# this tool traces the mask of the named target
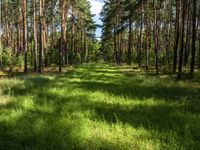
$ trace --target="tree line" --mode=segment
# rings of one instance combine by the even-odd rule
[[[161,66],[168,66],[170,70],[177,74],[179,79],[181,78],[183,67],[189,66],[190,70],[190,75],[193,76],[195,67],[200,68],[200,1],[194,0],[119,0],[106,0],[102,10],[101,15],[103,32],[101,46],[102,44],[101,51],[103,54],[104,60],[109,61],[113,61],[117,64],[121,64],[125,62],[130,65],[134,62],[138,64],[139,67],[145,67],[147,73],[150,65],[155,65],[156,74],[159,74],[159,70]]]
[[[93,16],[90,11],[90,3],[86,0],[0,0],[1,15],[0,28],[0,67],[10,66],[10,72],[14,66],[20,67],[20,66],[24,67],[24,72],[27,73],[30,68],[33,68],[34,72],[42,72],[44,67],[46,67],[55,64],[59,66],[59,72],[62,72],[62,67],[66,65],[86,62],[93,56],[89,54],[90,49],[92,51],[96,46],[97,42],[94,35],[96,26],[93,20]]]

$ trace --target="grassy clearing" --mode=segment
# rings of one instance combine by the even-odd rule
[[[146,149],[200,149],[200,85],[198,81],[175,81],[173,76],[163,75],[156,77],[151,75],[147,76],[140,70],[133,70],[128,67],[119,67],[100,64],[91,64],[86,66],[79,66],[66,73],[60,74],[28,75],[30,76],[17,75],[10,78],[5,75],[0,80],[0,149],[78,149],[115,149],[119,150]]]

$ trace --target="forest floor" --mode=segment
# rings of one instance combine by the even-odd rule
[[[18,74],[10,76],[6,75],[1,75],[0,82],[0,149],[35,149],[39,150],[52,149],[86,149],[90,150],[95,149],[114,149],[119,150],[148,149],[200,149],[200,82],[198,75],[193,81],[185,79],[181,81],[176,81],[174,75],[165,75],[165,72],[159,76],[155,76],[151,73],[147,76],[144,71],[138,69],[125,66],[116,66],[101,64],[90,64],[86,65],[76,66],[61,74],[55,73],[47,73],[40,75],[24,75]]]

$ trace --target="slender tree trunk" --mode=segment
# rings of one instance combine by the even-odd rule
[[[3,47],[2,43],[3,45],[2,40],[3,35],[1,35],[0,38],[0,70],[2,66],[3,61],[2,63],[3,48]],[[0,8],[1,13],[0,14],[1,14],[0,19],[1,24],[0,25],[1,25],[0,28],[3,29],[3,23],[4,25],[3,20],[3,4],[1,1],[0,5],[1,3]]]
[[[27,4],[26,0],[22,0],[22,9],[23,23],[23,43],[24,57],[25,55],[24,62],[24,72],[26,73],[28,72],[27,59],[27,54],[28,54],[27,52],[28,44],[27,33],[28,35],[27,31],[28,33],[27,28],[27,11],[25,10],[27,10],[26,6],[27,8]]]
[[[145,63],[146,73],[148,70],[149,56],[149,32],[148,17],[148,12],[146,12],[145,17],[145,22],[146,26],[145,24],[146,28],[146,58]],[[148,4],[146,4],[146,11],[148,10],[148,6],[147,8]]]
[[[185,33],[184,35],[185,27],[185,0],[182,0],[182,9],[181,7],[182,11],[182,30],[181,34],[182,33],[181,37],[181,41],[180,45],[181,43],[181,48],[179,54],[179,66],[177,79],[181,79],[182,69],[183,59],[184,45],[184,37]]]
[[[176,72],[177,64],[177,56],[179,45],[179,37],[180,33],[178,32],[180,32],[179,28],[180,28],[179,22],[179,18],[180,14],[179,15],[180,9],[180,0],[176,0],[176,15],[175,30],[175,36],[174,51],[174,57],[173,68],[173,72]]]
[[[17,55],[19,53],[20,45],[20,29],[19,20],[17,23],[17,46],[16,44],[17,51]]]
[[[199,52],[198,56],[199,62],[198,68],[200,68],[200,41],[199,44]]]
[[[143,2],[142,0],[141,14],[141,18],[140,31],[140,45],[139,49],[138,62],[140,68],[141,66],[141,58],[143,43],[143,39],[142,35],[143,31]]]
[[[187,21],[186,25],[187,23],[186,31],[187,29],[186,33],[187,37],[186,35],[186,45],[185,48],[186,46],[184,53],[184,66],[186,66],[188,62],[188,58],[190,49],[191,33],[191,25],[190,12],[191,0],[188,0],[187,7]]]
[[[121,62],[121,33],[119,33],[118,38],[118,63],[120,66]]]
[[[167,40],[166,45],[166,61],[169,66],[170,62],[170,55],[171,51],[170,53],[171,47],[171,38],[172,24],[172,4],[170,3],[168,14],[169,14],[168,17],[168,22],[169,22],[167,26],[167,33],[166,38]]]
[[[48,57],[47,53],[48,55],[47,44],[47,29],[46,16],[45,1],[46,0],[43,0],[43,20],[42,18],[43,22],[42,20],[43,24],[43,43],[44,57],[44,64],[46,68],[48,65]]]
[[[55,40],[54,42],[55,38],[55,18],[54,5],[54,1],[52,0],[51,3],[52,19],[51,26],[51,48],[53,51],[55,44]]]
[[[62,72],[63,58],[64,51],[66,43],[66,15],[65,11],[66,7],[66,3],[65,0],[61,0],[61,47],[59,53],[59,57],[60,55],[59,60],[59,72]]]
[[[43,60],[42,62],[43,54],[43,31],[42,27],[43,13],[43,0],[40,0],[40,21],[39,25],[40,31],[40,46],[39,57],[39,61],[38,72],[41,73],[42,72]]]
[[[193,2],[193,8],[192,23],[193,21],[192,26],[192,55],[191,62],[191,66],[190,73],[192,77],[194,73],[195,61],[196,46],[196,0],[191,1]]]
[[[159,73],[158,62],[158,35],[159,37],[158,32],[158,21],[157,14],[158,16],[157,8],[155,0],[154,1],[154,45],[155,57],[155,61],[156,75],[160,74]]]
[[[116,27],[114,25],[114,36],[113,34],[114,38],[113,36],[114,44],[114,63],[117,64],[117,40],[116,35],[117,37],[116,32]]]
[[[66,5],[66,9],[65,13],[66,11],[65,15],[66,21],[65,20],[66,24],[65,27],[66,25],[65,33],[65,37],[64,35],[65,39],[65,65],[68,65],[69,64],[68,59],[69,55],[68,44],[67,40],[68,42],[68,25],[69,25],[67,21],[68,11],[68,2]]]
[[[119,45],[120,43],[119,48],[120,49],[119,56],[119,61],[121,65],[122,63],[122,53],[123,49],[122,51],[123,47],[123,33],[120,33],[120,39],[119,43],[120,41]],[[121,25],[122,27],[122,24]]]
[[[128,58],[127,56],[128,60],[128,65],[131,65],[132,51],[132,19],[130,16],[129,21],[129,34],[128,47]]]
[[[198,27],[197,25],[198,33],[198,38],[199,40],[198,39],[199,48],[198,61],[199,61],[198,68],[200,68],[200,7],[199,7],[198,20]]]
[[[34,13],[33,11],[34,15],[34,72],[37,72],[37,46],[38,48],[37,41],[37,23],[36,8],[36,0],[33,0],[33,9]]]

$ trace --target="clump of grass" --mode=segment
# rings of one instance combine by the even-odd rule
[[[0,149],[118,149],[126,150],[139,149],[200,149],[200,112],[199,108],[200,90],[200,84],[196,81],[192,82],[184,81],[176,81],[173,76],[163,75],[156,77],[151,75],[147,76],[142,70],[134,70],[130,67],[126,66],[114,66],[103,64],[91,64],[89,65],[75,66],[74,70],[63,74],[53,74],[22,76],[16,76],[12,78],[7,78],[1,79],[0,86]]]

